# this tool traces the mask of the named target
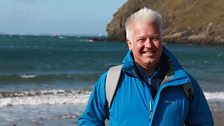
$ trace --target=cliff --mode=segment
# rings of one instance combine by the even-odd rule
[[[128,0],[113,16],[112,20],[107,26],[108,38],[110,41],[119,40],[125,40],[125,36],[124,23],[126,18],[136,11],[143,7],[148,7],[157,11],[160,12],[163,18],[163,41],[166,42],[185,43],[208,44],[224,44],[224,0]]]

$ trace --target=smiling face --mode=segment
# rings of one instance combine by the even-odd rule
[[[131,32],[127,41],[129,49],[130,50],[133,52],[134,60],[145,69],[148,70],[148,69],[155,70],[160,61],[160,57],[163,51],[161,40],[161,37],[159,27],[155,23],[137,22],[132,22],[130,25]]]

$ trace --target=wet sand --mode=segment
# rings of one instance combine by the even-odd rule
[[[72,118],[68,119],[69,118],[65,119],[54,119],[40,120],[42,119],[34,120],[23,120],[15,122],[5,123],[0,123],[0,126],[78,126],[77,120],[79,119],[77,118]]]
[[[222,111],[214,111],[212,112],[214,121],[214,126],[223,126],[224,124],[224,112]]]
[[[8,124],[0,123],[0,126],[78,126],[78,116],[74,117],[68,118],[63,118],[47,119],[30,120],[24,120],[16,122],[6,123]],[[212,112],[215,124],[214,126],[223,126],[224,122],[224,112],[222,111],[214,111]]]

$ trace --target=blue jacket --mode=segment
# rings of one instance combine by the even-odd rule
[[[156,95],[154,101],[151,95],[149,88],[140,80],[136,74],[134,67],[134,62],[132,57],[132,53],[129,51],[123,61],[122,75],[119,84],[110,109],[109,110],[110,114],[109,116],[110,122],[110,126],[183,126],[184,124],[188,126],[213,126],[213,121],[210,109],[201,89],[195,79],[185,72],[179,64],[174,56],[164,47],[164,54],[169,58],[171,69],[169,72],[170,75],[168,80],[161,85]],[[105,81],[107,73],[104,73],[98,80],[95,85],[90,96],[86,109],[80,117],[78,123],[81,126],[103,126],[106,118],[106,107],[107,105],[105,93]],[[187,84],[191,80],[193,87],[193,99],[189,101],[183,90],[180,85]]]

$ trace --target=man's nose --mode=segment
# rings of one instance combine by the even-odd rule
[[[148,38],[145,43],[145,47],[147,48],[151,48],[153,45],[153,44],[150,38]]]

